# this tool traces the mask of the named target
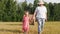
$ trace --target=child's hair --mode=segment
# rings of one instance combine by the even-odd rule
[[[29,14],[29,12],[30,11],[26,10],[25,9],[24,14],[28,12]]]
[[[29,15],[29,11],[27,10],[25,10],[24,13],[25,16],[28,11],[28,17]]]

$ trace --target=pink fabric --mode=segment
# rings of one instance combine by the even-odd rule
[[[28,16],[24,16],[23,19],[23,33],[25,31],[29,31],[29,17]]]

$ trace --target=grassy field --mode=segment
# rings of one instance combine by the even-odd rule
[[[0,22],[0,34],[23,34],[22,29],[22,23],[20,22],[8,22],[10,23],[6,22]],[[46,22],[44,28],[44,29],[42,33],[43,34],[60,34],[60,22]],[[37,26],[38,26],[36,22],[35,25],[30,25],[30,29],[29,34],[37,34]]]

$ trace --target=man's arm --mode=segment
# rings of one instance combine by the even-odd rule
[[[33,18],[34,20],[34,24],[35,22],[35,20],[36,12],[34,12]]]
[[[45,19],[47,22],[47,12],[46,15],[46,19]]]
[[[35,23],[35,19],[37,12],[37,8],[36,7],[33,17]]]
[[[37,12],[37,8],[36,8],[34,13],[34,17],[35,17]]]
[[[47,20],[47,7],[46,9],[46,22]]]

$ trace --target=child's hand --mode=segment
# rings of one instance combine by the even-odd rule
[[[35,24],[35,16],[33,16],[33,20]]]

